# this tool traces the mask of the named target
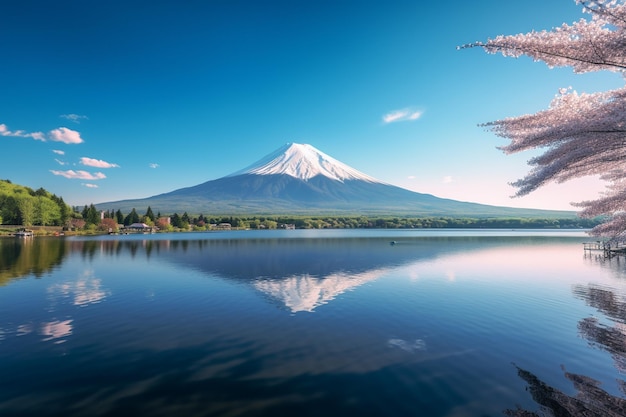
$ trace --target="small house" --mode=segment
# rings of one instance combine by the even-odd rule
[[[152,233],[154,232],[154,228],[144,223],[134,223],[132,224],[124,227],[123,230],[124,233]]]

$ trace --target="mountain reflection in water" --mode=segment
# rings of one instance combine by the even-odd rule
[[[523,245],[533,242],[533,238],[513,238],[497,236],[488,239],[473,237],[434,237],[398,240],[391,246],[388,238],[366,239],[351,238],[271,239],[184,240],[110,242],[101,249],[113,252],[129,248],[134,255],[143,250],[147,256],[157,253],[162,260],[223,278],[248,283],[291,312],[312,311],[343,293],[380,277],[393,268],[426,259],[434,259],[457,252],[465,252],[509,245]],[[90,252],[94,249],[85,241],[85,251]],[[480,240],[480,247],[474,246]]]

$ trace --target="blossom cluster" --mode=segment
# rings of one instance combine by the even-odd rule
[[[498,120],[483,125],[498,135],[510,140],[509,144],[500,148],[506,153],[515,153],[532,149],[544,149],[544,153],[528,161],[532,168],[525,177],[513,183],[517,188],[517,195],[525,195],[550,182],[562,182],[574,178],[597,174],[608,183],[603,196],[596,200],[579,202],[574,205],[582,208],[581,215],[585,217],[607,216],[607,221],[592,230],[592,234],[599,235],[621,236],[626,234],[626,86],[615,90],[589,94],[566,89],[561,90],[548,109],[532,114]],[[624,0],[603,0],[589,1],[577,0],[591,16],[590,20],[583,19],[570,25],[565,24],[550,31],[533,32],[509,36],[499,36],[484,43],[469,44],[463,47],[481,47],[490,53],[501,53],[505,56],[517,57],[523,55],[545,62],[549,67],[570,66],[577,73],[605,70],[626,73],[626,5]]]

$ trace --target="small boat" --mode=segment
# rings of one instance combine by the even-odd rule
[[[34,235],[33,231],[32,230],[22,229],[18,229],[14,234],[15,237],[33,237]]]

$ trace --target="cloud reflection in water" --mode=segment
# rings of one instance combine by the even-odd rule
[[[54,298],[63,297],[71,297],[72,305],[83,307],[92,304],[98,303],[104,300],[110,293],[104,290],[100,279],[96,278],[94,270],[85,270],[81,276],[75,281],[70,281],[50,286],[48,290],[49,294]]]
[[[391,348],[396,348],[411,353],[428,350],[427,349],[425,341],[421,339],[417,339],[413,341],[409,341],[397,338],[393,338],[388,340],[387,345]]]
[[[73,320],[69,319],[69,320],[60,321],[58,320],[47,322],[42,323],[41,334],[45,336],[44,341],[49,341],[53,340],[57,343],[61,343],[66,342],[64,338],[72,334],[73,327],[72,322]]]

